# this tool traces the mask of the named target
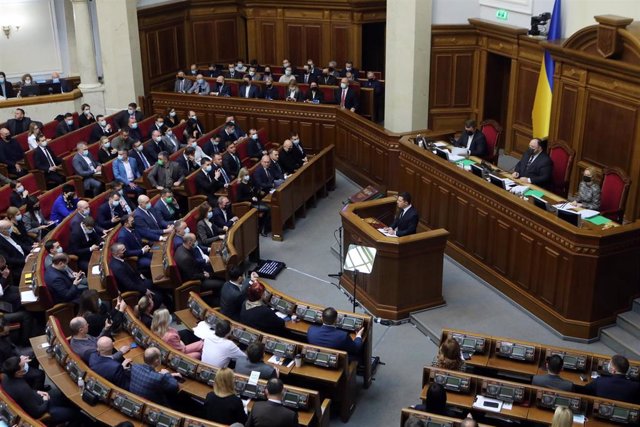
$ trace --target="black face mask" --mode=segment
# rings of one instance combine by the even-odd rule
[[[474,131],[469,131],[471,130],[467,131],[466,130],[467,135],[471,136],[472,135],[474,134]]]
[[[178,77],[179,80],[184,80],[184,77]]]
[[[592,181],[592,177],[588,176],[583,176],[583,181],[586,183],[591,183]]]
[[[535,150],[531,148],[530,147],[527,151],[527,153],[531,156],[533,156],[535,154]]]

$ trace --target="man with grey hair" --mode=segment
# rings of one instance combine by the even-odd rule
[[[174,259],[180,271],[182,281],[200,280],[201,286],[200,292],[207,292],[211,291],[212,295],[205,298],[208,303],[213,306],[218,306],[220,290],[224,282],[220,280],[210,278],[209,272],[198,261],[195,256],[194,251],[197,244],[197,240],[195,234],[191,233],[186,233],[183,238],[183,244],[175,250]]]
[[[73,351],[88,364],[91,353],[96,351],[98,343],[98,338],[89,335],[89,326],[85,318],[80,316],[72,319],[69,325],[72,336],[69,344]],[[127,353],[130,349],[128,345],[120,347],[119,351],[113,354],[113,359],[122,362],[124,359],[123,354]],[[101,332],[99,337],[107,337],[110,341],[110,329],[112,325],[111,321],[107,319]]]
[[[90,194],[91,196],[95,196],[102,192],[103,186],[102,182],[95,178],[102,175],[101,167],[103,167],[93,158],[87,147],[86,142],[79,142],[77,145],[77,152],[72,161],[74,171],[83,178],[83,184],[85,191],[85,195]]]
[[[13,284],[19,284],[25,263],[32,255],[30,247],[24,244],[20,244],[17,239],[14,239],[12,232],[12,223],[8,220],[0,220],[0,251],[4,256],[7,264],[11,270],[12,274]]]
[[[144,352],[144,364],[134,364],[131,369],[130,391],[135,394],[158,404],[165,406],[171,406],[170,402],[179,391],[179,385],[177,379],[182,377],[179,373],[170,373],[167,369],[163,369],[156,371],[161,365],[161,354],[159,349],[155,347],[149,347]]]

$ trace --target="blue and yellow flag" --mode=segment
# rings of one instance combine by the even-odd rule
[[[549,136],[550,119],[552,103],[553,79],[555,64],[548,50],[545,50],[538,81],[532,114],[533,136],[541,138]],[[549,41],[561,38],[561,0],[555,0],[550,23],[547,39]]]

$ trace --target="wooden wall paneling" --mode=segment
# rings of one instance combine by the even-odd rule
[[[485,261],[487,257],[489,234],[489,220],[490,220],[488,212],[478,207],[474,206],[475,210],[471,216],[472,222],[471,230],[473,238],[471,251],[472,249],[474,256],[483,261]]]
[[[304,39],[304,52],[300,64],[306,64],[308,58],[314,59],[314,63],[325,64],[318,62],[321,55],[321,47],[325,42],[322,32],[322,28],[321,25],[313,24],[308,24],[303,27]]]
[[[340,67],[348,60],[356,61],[350,57],[351,52],[350,52],[349,48],[351,44],[351,28],[349,25],[341,24],[333,24],[331,31],[331,43],[333,58],[337,62]]]
[[[296,23],[285,23],[285,33],[286,33],[284,46],[287,53],[287,57],[292,64],[301,64],[304,56],[304,47],[303,25]]]
[[[259,22],[260,34],[258,43],[259,49],[258,53],[249,59],[257,58],[260,63],[269,64],[274,64],[278,63],[278,59],[276,55],[276,49],[277,45],[276,40],[276,22],[263,20]]]
[[[210,64],[216,62],[218,52],[217,50],[219,41],[216,38],[215,23],[209,20],[204,20],[200,21],[192,21],[191,24],[192,32],[191,30],[194,50],[191,62],[198,64]]]
[[[531,116],[539,74],[539,64],[533,64],[527,61],[518,61],[517,68],[515,73],[516,83],[514,102],[515,102],[512,130],[513,134],[507,151],[511,153],[515,152],[521,155],[528,149],[528,144],[531,138],[532,132],[532,120]]]
[[[463,52],[454,55],[454,84],[452,90],[452,101],[451,106],[459,108],[469,108],[471,105],[473,84],[473,66],[474,52]]]
[[[375,153],[372,144],[367,141],[363,139],[359,139],[358,148],[358,163],[361,167],[362,172],[366,173],[367,175],[371,175],[371,169],[372,159]]]
[[[386,180],[385,171],[387,171],[389,167],[388,156],[387,151],[379,147],[374,147],[374,151],[372,159],[371,175],[376,181],[383,182],[387,182]]]
[[[456,224],[455,228],[456,232],[454,236],[453,232],[449,238],[461,247],[465,247],[468,240],[469,227],[470,207],[469,201],[456,195],[457,196],[452,197],[454,206],[453,212],[454,216],[453,220]]]
[[[455,75],[454,70],[454,54],[449,52],[445,53],[434,52],[432,55],[432,70],[435,76],[431,81],[430,96],[430,106],[433,108],[445,108],[453,106],[452,97],[452,86]]]
[[[242,56],[239,47],[244,37],[239,37],[240,33],[236,17],[230,17],[228,18],[222,18],[214,20],[215,48],[215,60],[225,63],[235,63],[236,59]]]

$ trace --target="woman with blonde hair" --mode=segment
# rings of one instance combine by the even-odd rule
[[[24,247],[33,246],[35,241],[28,233],[24,224],[22,220],[23,216],[21,212],[18,208],[12,206],[6,209],[6,219],[10,221],[12,225],[11,236],[18,244]]]
[[[433,366],[446,369],[455,370],[464,370],[464,363],[461,357],[461,353],[459,344],[455,339],[448,337],[440,346],[439,351],[432,364]]]
[[[553,416],[551,427],[571,427],[573,423],[573,415],[572,410],[565,406],[557,406]]]
[[[161,337],[163,341],[175,349],[182,352],[191,357],[200,360],[203,347],[203,339],[187,345],[181,340],[178,331],[170,326],[171,320],[171,315],[167,309],[159,309],[154,312],[151,327],[152,331],[156,334]]]
[[[38,147],[37,138],[41,131],[38,123],[34,122],[31,122],[29,126],[28,133],[28,140],[27,138],[29,148],[34,149]]]
[[[587,167],[583,172],[582,179],[578,187],[578,192],[575,197],[574,205],[585,209],[600,210],[600,205],[601,191],[600,182],[601,176],[599,171],[595,168],[591,167]]]
[[[232,370],[228,368],[222,368],[216,374],[214,382],[213,391],[208,393],[204,404],[205,410],[205,419],[226,425],[237,423],[245,424],[247,418],[242,401],[235,393],[234,380],[234,374]]]

